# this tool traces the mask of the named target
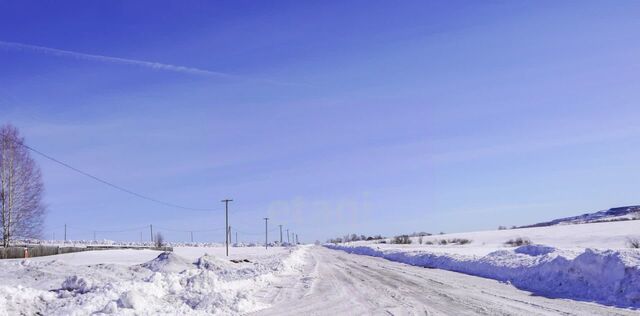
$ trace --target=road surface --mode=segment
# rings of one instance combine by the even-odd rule
[[[317,246],[309,250],[306,264],[301,275],[297,273],[282,276],[270,286],[257,293],[257,299],[273,307],[253,313],[257,315],[458,315],[639,315],[640,312],[604,306],[592,303],[561,299],[551,299],[533,295],[528,292],[519,290],[510,285],[491,280],[448,271],[416,267],[379,258],[350,254]]]

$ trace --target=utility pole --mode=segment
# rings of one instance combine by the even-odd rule
[[[225,240],[226,252],[226,256],[230,255],[229,254],[229,236],[228,229],[229,225],[228,216],[228,203],[234,200],[230,199],[225,199],[220,202],[226,203],[225,204],[225,231]]]
[[[238,245],[238,233],[236,230],[235,235],[236,245]]]
[[[67,226],[65,223],[64,228],[64,240],[66,243],[67,239]]]
[[[151,237],[150,239],[153,244],[154,239],[153,234],[153,228],[151,223],[150,225],[150,237]]]
[[[286,229],[287,235],[287,243],[290,244],[289,231],[289,229]]]
[[[268,219],[270,219],[265,217],[264,219],[265,221],[265,249],[268,249]]]
[[[232,243],[232,235],[231,231],[232,227],[230,225],[228,228],[228,234],[229,242]]]
[[[140,235],[140,243],[144,242],[143,241],[143,233],[141,230]]]
[[[282,225],[279,225],[280,233],[280,246],[282,246],[283,240],[282,229]]]
[[[191,238],[191,242],[192,244],[194,240],[193,239],[193,231],[190,232]]]
[[[299,243],[298,238],[298,234],[296,234],[295,237],[296,245],[300,244]]]
[[[96,240],[96,231],[93,231],[93,239],[95,243]]]

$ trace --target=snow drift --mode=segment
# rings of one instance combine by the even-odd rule
[[[160,253],[156,258],[144,263],[131,265],[107,264],[86,265],[80,266],[57,260],[17,260],[0,262],[0,278],[4,281],[0,288],[0,315],[26,314],[65,315],[111,314],[126,315],[228,315],[243,314],[267,307],[253,299],[252,293],[267,285],[277,274],[295,270],[306,251],[307,247],[300,247],[287,251],[277,251],[237,263],[206,254],[193,261],[173,253]],[[80,256],[100,255],[104,252],[82,252]]]
[[[324,245],[329,248],[346,251],[350,253],[373,256],[417,266],[443,269],[508,282],[519,288],[550,297],[556,297],[598,302],[603,304],[636,308],[640,308],[640,251],[634,249],[622,250],[598,250],[594,249],[574,250],[564,250],[542,245],[530,245],[518,247],[513,250],[498,250],[483,256],[473,256],[456,254],[432,253],[425,251],[412,251],[393,249],[376,249],[374,245],[365,246],[333,245]]]

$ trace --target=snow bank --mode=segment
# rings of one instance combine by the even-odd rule
[[[566,225],[502,230],[494,230],[453,233],[420,237],[411,237],[412,243],[407,245],[390,244],[392,239],[386,239],[387,245],[379,244],[380,248],[422,248],[426,251],[475,255],[486,255],[496,250],[505,248],[505,242],[519,238],[526,238],[536,244],[542,244],[561,249],[578,249],[582,250],[586,248],[605,249],[628,249],[627,240],[631,237],[640,239],[640,233],[638,229],[640,221],[625,221],[623,222],[591,223],[587,224]],[[439,245],[439,240],[466,239],[472,241],[468,244],[462,245]],[[364,245],[369,245],[378,241],[357,241],[349,244]],[[422,238],[422,244],[419,243]]]
[[[519,288],[546,296],[591,301],[623,307],[640,307],[640,251],[634,249],[620,250],[564,250],[542,245],[532,245],[522,246],[513,250],[498,250],[483,256],[472,256],[456,254],[436,253],[424,251],[410,251],[394,249],[377,249],[376,245],[362,246],[350,245],[324,245],[329,248],[346,251],[350,253],[373,256],[417,266],[449,270],[508,282]]]
[[[155,272],[180,272],[191,268],[191,263],[187,260],[171,252],[163,252],[154,259],[145,263],[141,264],[141,266]]]
[[[297,261],[304,256],[307,246],[283,251],[273,251],[234,263],[229,260],[205,254],[193,261],[173,253],[161,253],[155,258],[145,263],[132,265],[103,264],[80,266],[57,260],[29,260],[0,262],[0,278],[4,281],[0,287],[0,315],[28,314],[63,315],[113,314],[124,315],[231,315],[242,314],[268,307],[258,303],[251,295],[268,284],[277,274],[291,271]]]

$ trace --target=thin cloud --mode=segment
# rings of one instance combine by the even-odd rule
[[[84,53],[53,48],[13,42],[0,41],[0,47],[10,50],[19,51],[26,51],[59,57],[65,57],[83,60],[141,67],[156,70],[166,71],[194,75],[220,78],[244,80],[279,85],[295,85],[297,84],[259,79],[251,79],[240,76],[225,73],[190,67],[140,60],[131,59]]]

